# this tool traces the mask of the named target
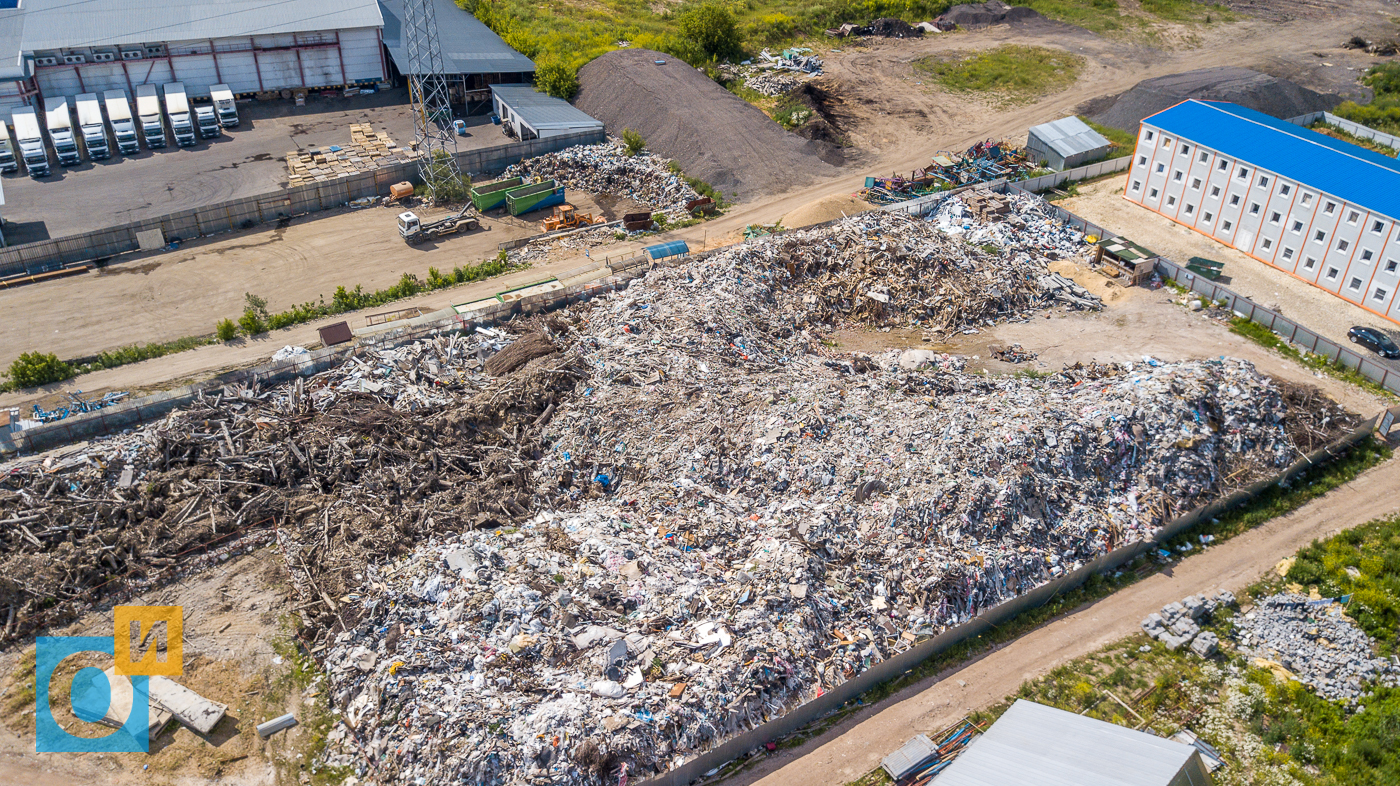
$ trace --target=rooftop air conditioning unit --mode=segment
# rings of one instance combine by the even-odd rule
[[[57,65],[57,57],[47,56],[49,57],[36,57],[34,61],[37,66],[50,66]]]
[[[93,58],[94,62],[111,62],[115,60],[115,54],[110,52],[100,52],[94,53]]]
[[[65,55],[63,60],[65,64],[81,64],[86,63],[86,57],[83,55]]]
[[[152,57],[161,57],[165,55],[164,46],[160,45],[145,46],[146,55]]]
[[[129,50],[120,52],[123,60],[133,60],[144,59],[145,55],[143,51],[139,50]]]

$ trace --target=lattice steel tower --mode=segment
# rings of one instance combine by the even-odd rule
[[[461,180],[456,159],[457,141],[453,131],[448,89],[434,11],[434,0],[406,0],[404,7],[404,32],[409,64],[408,75],[411,105],[415,126],[415,139],[420,175],[431,197],[437,198],[437,189],[443,184]]]

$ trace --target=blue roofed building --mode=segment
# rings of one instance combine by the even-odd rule
[[[1400,230],[1400,161],[1238,105],[1222,102],[1188,100],[1143,120],[1125,186],[1125,198],[1378,315],[1400,323]]]

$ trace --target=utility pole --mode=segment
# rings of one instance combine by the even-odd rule
[[[458,147],[453,129],[448,89],[434,11],[434,0],[404,0],[404,32],[409,64],[408,75],[411,109],[415,125],[415,145],[420,175],[431,199],[436,199],[442,186],[462,181],[455,154]]]

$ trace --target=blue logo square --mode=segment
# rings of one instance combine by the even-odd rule
[[[102,753],[149,752],[149,697],[148,676],[130,676],[133,693],[130,713],[121,728],[104,737],[88,738],[74,736],[58,726],[51,709],[50,685],[54,671],[64,659],[81,652],[93,652],[115,656],[113,637],[38,637],[36,644],[36,752],[75,753],[98,752]],[[68,701],[72,704],[74,713],[81,719],[89,721],[102,717],[110,706],[111,688],[105,675],[97,669],[82,669],[75,677]]]

